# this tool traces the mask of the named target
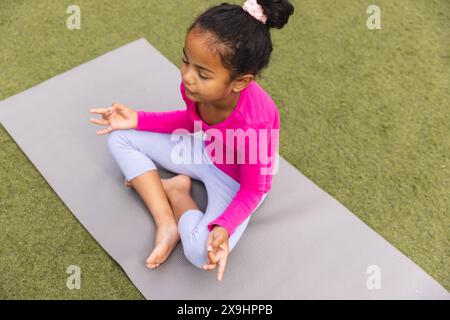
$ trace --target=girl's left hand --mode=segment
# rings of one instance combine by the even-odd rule
[[[217,265],[219,266],[217,280],[222,281],[229,253],[229,249],[228,240],[229,236],[228,231],[224,228],[217,225],[209,234],[206,245],[207,251],[208,263],[202,267],[207,271],[215,269]]]

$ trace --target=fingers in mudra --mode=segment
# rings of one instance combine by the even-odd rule
[[[111,116],[113,112],[113,110],[108,110],[110,111],[105,112],[102,116],[103,119],[108,120],[109,120],[109,119]]]
[[[207,249],[208,261],[206,265],[204,266],[205,270],[212,270],[216,268],[220,260],[220,257],[215,250],[210,247],[210,248]]]
[[[98,119],[92,118],[90,119],[91,121],[92,122],[99,125],[109,125],[109,121],[105,119]]]
[[[111,125],[110,118],[113,111],[113,107],[109,107],[111,108],[96,108],[90,109],[90,113],[98,114],[102,116],[102,119],[99,119],[91,118],[90,121],[95,124],[104,126],[108,126],[107,128],[100,130],[95,133],[98,135],[105,134],[111,132],[113,129]]]

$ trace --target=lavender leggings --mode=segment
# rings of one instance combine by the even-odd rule
[[[185,256],[192,264],[200,268],[207,263],[206,248],[206,243],[209,233],[207,226],[213,220],[220,216],[230,203],[241,185],[214,165],[205,150],[204,140],[197,134],[185,134],[184,138],[166,133],[132,130],[115,130],[108,134],[108,148],[128,181],[148,171],[157,169],[155,163],[174,173],[187,175],[194,179],[202,181],[206,188],[208,199],[206,212],[192,209],[186,211],[181,217],[178,223],[178,228]],[[192,161],[180,164],[175,161],[172,152],[174,146],[186,148],[183,150],[191,150]],[[229,239],[230,253],[236,245],[248,224],[251,216],[251,215],[239,225]],[[268,194],[265,194],[253,212],[257,210]],[[201,158],[201,163],[197,160]]]

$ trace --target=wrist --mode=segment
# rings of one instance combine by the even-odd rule
[[[138,125],[138,113],[137,111],[133,111],[133,128],[131,129],[137,129]]]
[[[228,231],[225,227],[218,225],[214,225],[213,229],[214,229],[218,228],[220,231],[225,233],[228,239],[229,237],[230,236]]]

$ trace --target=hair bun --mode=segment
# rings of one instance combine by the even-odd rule
[[[289,18],[294,12],[294,6],[287,0],[257,0],[258,4],[262,6],[264,13],[268,17],[266,24],[267,28],[275,28],[280,29],[288,22]]]

